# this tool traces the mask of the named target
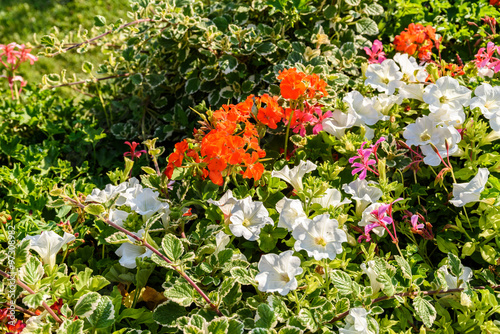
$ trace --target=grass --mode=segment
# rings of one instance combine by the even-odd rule
[[[129,0],[4,0],[0,0],[0,44],[7,44],[13,42],[21,44],[31,43],[34,47],[31,53],[36,54],[41,50],[36,47],[41,37],[53,31],[53,27],[57,27],[60,32],[64,34],[77,31],[80,25],[84,28],[90,30],[94,23],[94,16],[99,15],[104,16],[108,22],[114,22],[122,17],[126,22],[129,5]],[[60,73],[62,69],[67,69],[69,75],[81,72],[81,67],[84,61],[90,61],[96,65],[106,57],[101,54],[99,49],[95,49],[83,54],[77,54],[75,50],[57,56],[53,58],[39,57],[39,61],[32,66],[25,64],[20,68],[20,74],[31,84],[41,83],[42,75],[52,73]],[[7,88],[7,81],[0,83]],[[71,94],[71,90],[66,90],[66,94]]]

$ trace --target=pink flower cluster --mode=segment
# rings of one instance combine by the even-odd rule
[[[326,111],[324,114],[319,105],[312,106],[305,102],[304,105],[304,110],[300,110],[298,109],[294,110],[293,117],[290,126],[294,133],[300,134],[300,136],[305,137],[306,135],[306,127],[312,126],[313,134],[317,134],[323,130],[322,121],[326,118],[331,117],[332,113],[331,111]],[[290,118],[290,115],[292,111],[289,107],[285,111],[285,116],[287,120]],[[289,121],[285,121],[286,125]]]
[[[351,163],[353,168],[352,175],[354,175],[359,172],[361,172],[359,176],[361,180],[365,179],[369,170],[378,176],[378,172],[374,169],[369,166],[374,165],[378,162],[377,151],[378,147],[381,142],[385,141],[385,137],[381,137],[374,145],[370,146],[370,148],[364,149],[364,145],[368,142],[363,142],[361,146],[357,151],[359,154],[349,159],[349,163]],[[370,159],[372,153],[375,157],[375,159]],[[359,162],[353,162],[358,160],[359,158]]]
[[[495,57],[494,58],[495,52],[500,53],[500,46],[495,46],[494,42],[488,42],[486,48],[480,48],[475,56],[476,60],[475,61],[476,67],[479,69],[486,67],[486,68],[491,69],[496,73],[500,71],[500,59]]]
[[[6,45],[0,44],[0,63],[6,67],[7,71],[7,75],[1,75],[0,77],[7,78],[12,95],[12,99],[14,99],[14,82],[19,81],[20,85],[19,94],[23,88],[28,83],[20,76],[15,74],[15,72],[23,62],[29,61],[30,65],[34,65],[32,64],[39,59],[30,53],[31,49],[26,47],[24,44],[11,43]]]
[[[368,62],[371,64],[377,63],[379,64],[386,60],[386,55],[384,51],[383,50],[383,45],[381,41],[377,40],[375,40],[372,45],[372,48],[364,47],[364,50],[369,57]]]

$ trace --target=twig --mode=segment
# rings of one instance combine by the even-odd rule
[[[60,324],[63,322],[46,303],[47,302],[42,302],[42,305],[53,318]],[[35,294],[35,292],[23,282],[16,278],[16,284],[31,294]],[[12,276],[11,276],[5,272],[0,270],[0,275],[10,280],[13,280]]]
[[[147,18],[145,19],[141,19],[124,24],[120,26],[116,29],[112,29],[102,34],[90,39],[80,43],[76,44],[57,52],[56,53],[47,55],[47,57],[53,57],[62,53],[81,46],[85,44],[87,44],[99,39],[112,33],[120,30],[127,27],[144,22],[149,22],[153,21],[153,19]]]
[[[173,262],[146,241],[131,232],[107,219],[99,215],[97,217],[99,218],[109,225],[122,232],[134,239],[142,243],[142,245],[150,250],[163,260],[166,262],[186,280],[201,296],[220,317],[222,314],[218,308],[209,298],[187,274],[171,263]],[[77,201],[72,199],[68,197],[64,197],[64,199],[83,209],[86,207]]]
[[[68,83],[53,86],[49,86],[48,89],[51,89],[66,86],[70,86],[82,84],[92,82],[97,82],[110,79],[122,77],[127,77],[131,75],[133,75],[133,73],[126,73],[122,74],[99,78],[90,79],[84,80]]]

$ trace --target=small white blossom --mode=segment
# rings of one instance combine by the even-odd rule
[[[437,112],[443,107],[449,110],[462,110],[464,106],[468,106],[471,98],[471,92],[467,87],[461,86],[457,80],[448,76],[445,76],[438,79],[435,84],[428,85],[425,89],[423,97],[424,101],[429,104],[429,109],[431,113]]]
[[[290,169],[287,164],[282,170],[278,171],[272,171],[272,177],[277,177],[287,182],[293,186],[297,190],[303,190],[302,179],[305,174],[316,170],[317,166],[313,163],[309,161],[301,161],[297,167]]]
[[[143,190],[143,188],[139,181],[135,178],[132,178],[128,180],[130,181],[123,183],[127,186],[125,190],[121,192],[115,203],[116,206],[126,205],[130,206],[130,201],[137,197]]]
[[[342,188],[345,192],[352,195],[352,199],[356,201],[356,213],[360,215],[365,209],[369,205],[378,201],[382,197],[383,193],[380,189],[375,186],[370,186],[370,184],[374,185],[376,183],[372,182],[370,183],[364,179],[362,180],[358,178],[350,183],[348,184],[344,184]]]
[[[158,199],[159,193],[149,188],[146,188],[134,198],[129,199],[128,203],[131,209],[144,217],[145,220],[149,219],[153,215],[158,212],[166,210],[169,208],[168,203],[159,201]]]
[[[400,87],[402,84],[403,73],[399,71],[399,68],[395,61],[391,59],[386,59],[380,64],[369,64],[365,75],[367,78],[364,83],[365,85],[369,85],[374,88],[383,93],[390,95],[394,94],[396,88]]]
[[[269,213],[262,203],[263,202],[254,201],[249,197],[242,200],[238,200],[231,212],[229,228],[235,237],[243,237],[250,241],[254,241],[258,239],[262,228],[268,224],[274,224],[273,220],[269,217]]]
[[[423,98],[424,90],[425,88],[423,84],[403,84],[399,89],[398,93],[401,98],[415,99],[424,102]]]
[[[357,120],[356,116],[352,113],[344,113],[337,108],[332,114],[332,116],[324,119],[322,122],[323,130],[339,139],[343,137],[345,133],[345,130],[350,128],[354,126]]]
[[[342,243],[347,241],[347,235],[343,230],[339,229],[337,220],[331,219],[328,214],[323,214],[315,217],[311,220],[303,221],[293,230],[292,235],[296,240],[294,247],[295,251],[305,250],[309,256],[319,260],[327,258],[331,260],[335,259],[337,254],[342,253]]]
[[[153,253],[151,250],[143,246],[136,245],[132,243],[123,243],[115,252],[120,258],[119,262],[122,266],[133,270],[136,266],[136,258],[138,257],[140,258],[151,257]],[[145,230],[142,229],[133,234],[141,238]],[[136,240],[128,236],[130,242],[134,242]]]
[[[487,168],[479,168],[478,174],[468,183],[453,184],[453,199],[449,202],[457,207],[461,207],[469,203],[476,202],[480,200],[481,193],[484,189],[489,176],[489,172]]]
[[[301,263],[299,258],[293,255],[293,250],[288,250],[279,255],[273,254],[267,254],[262,256],[258,264],[259,274],[256,275],[255,279],[258,283],[258,290],[265,292],[277,292],[284,296],[288,294],[291,290],[295,290],[299,285],[295,276],[299,275],[303,273],[303,269],[300,267]]]
[[[312,198],[311,203],[315,203],[320,205],[320,206],[324,208],[328,208],[331,207],[336,208],[342,205],[351,203],[350,199],[344,198],[346,199],[342,200],[342,195],[340,191],[336,189],[332,188],[330,188],[326,190],[324,195],[318,198]]]
[[[355,90],[350,92],[343,98],[343,102],[348,105],[348,112],[356,118],[355,125],[359,126],[363,124],[372,125],[376,124],[382,117],[383,115],[376,110],[373,105],[373,100],[365,97],[360,93]]]
[[[56,255],[61,249],[64,245],[75,240],[75,236],[66,232],[65,231],[63,237],[59,236],[59,235],[52,231],[43,231],[40,235],[32,236],[26,236],[25,240],[26,239],[30,240],[30,244],[29,248],[37,252],[41,256],[43,264],[48,264],[50,268],[54,267],[56,263]]]
[[[339,329],[339,334],[378,334],[379,330],[378,323],[374,322],[375,330],[370,330],[367,317],[368,313],[364,308],[351,308],[346,318],[346,327]]]
[[[125,211],[116,209],[118,210],[111,209],[109,212],[109,216],[108,219],[114,223],[122,227],[124,226],[124,222],[127,218],[129,215],[129,213]]]
[[[428,76],[424,66],[419,66],[415,58],[405,53],[401,54],[402,53],[398,53],[392,58],[399,64],[402,74],[403,72],[403,80],[410,82],[425,82]]]
[[[384,286],[384,285],[376,280],[378,276],[374,269],[375,265],[375,261],[372,260],[367,262],[368,266],[364,263],[363,262],[360,266],[363,271],[369,278],[373,293],[374,294],[380,291]]]
[[[477,75],[482,78],[483,78],[487,77],[492,78],[495,72],[491,69],[485,66],[481,68],[478,68]]]
[[[389,112],[391,109],[395,104],[400,105],[402,102],[403,98],[397,95],[393,95],[379,94],[379,95],[372,98],[373,104],[373,106],[381,116],[380,119],[383,120],[389,120]]]
[[[230,236],[223,232],[224,231],[219,231],[221,232],[218,232],[215,238],[216,244],[216,248],[214,253],[216,254],[225,249],[225,248],[230,241]]]
[[[285,197],[276,204],[276,208],[280,215],[278,223],[278,227],[286,228],[287,230],[291,231],[304,220],[305,222],[308,218],[304,211],[303,206],[301,201],[297,199],[289,199]]]
[[[111,184],[107,184],[104,190],[101,190],[97,188],[93,189],[90,195],[87,196],[85,202],[95,202],[104,204],[105,203],[112,199],[117,195],[126,190],[128,186],[128,181],[115,186]]]
[[[500,86],[492,87],[489,83],[484,83],[475,89],[475,93],[476,97],[472,98],[470,107],[471,109],[478,108],[480,109],[485,118],[489,119],[491,128],[495,131],[500,131]]]
[[[229,217],[233,208],[235,203],[238,201],[233,195],[231,190],[228,190],[220,199],[219,201],[215,201],[211,199],[207,200],[208,203],[215,205],[219,207],[223,213],[225,217]]]

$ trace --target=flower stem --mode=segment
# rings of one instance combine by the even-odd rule
[[[42,305],[53,318],[60,324],[63,322],[46,303],[47,302],[42,302]],[[17,285],[31,294],[35,294],[35,292],[23,282],[16,278],[16,283]],[[0,275],[10,280],[11,280],[15,279],[10,275],[5,272],[0,270]]]
[[[287,149],[289,137],[289,133],[292,119],[293,119],[293,114],[294,116],[295,109],[292,109],[292,111],[289,118],[286,130],[285,139],[284,151],[285,161],[287,157]]]

